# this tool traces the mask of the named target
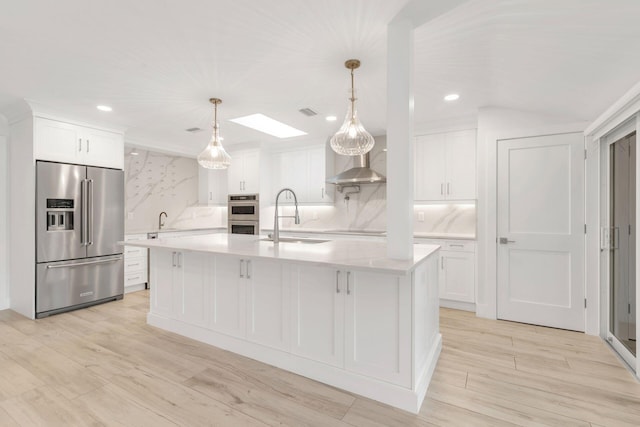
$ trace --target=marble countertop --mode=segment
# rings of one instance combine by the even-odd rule
[[[150,248],[170,249],[232,255],[245,257],[276,259],[286,261],[310,263],[318,265],[324,265],[339,268],[351,268],[371,270],[380,272],[406,275],[440,248],[436,245],[420,244],[414,245],[414,255],[412,260],[395,260],[387,257],[387,246],[385,242],[379,242],[356,240],[331,240],[321,243],[303,243],[281,242],[277,245],[270,241],[262,241],[266,236],[232,234],[224,233],[192,236],[177,238],[160,238],[152,240],[127,241],[126,245]]]

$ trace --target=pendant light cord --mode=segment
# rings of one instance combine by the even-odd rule
[[[355,110],[355,101],[354,82],[354,70],[355,69],[351,68],[351,94],[352,120]]]

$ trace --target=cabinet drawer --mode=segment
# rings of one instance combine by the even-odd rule
[[[133,272],[129,273],[125,273],[124,278],[124,286],[126,287],[146,283],[147,281],[147,273],[146,269],[143,271]]]
[[[442,246],[442,250],[451,251],[475,252],[475,242],[471,241],[445,241]]]
[[[143,257],[125,258],[124,268],[125,274],[143,271],[146,273],[147,269],[147,259],[144,255]]]
[[[147,248],[131,246],[125,246],[124,248],[124,252],[125,258],[136,257],[145,257],[146,259],[147,252]]]

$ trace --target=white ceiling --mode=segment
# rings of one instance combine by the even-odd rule
[[[224,144],[275,139],[227,121],[231,118],[260,112],[302,129],[315,138],[324,138],[337,130],[346,110],[349,76],[343,61],[355,57],[363,61],[356,73],[360,116],[366,128],[373,134],[385,133],[386,93],[386,26],[408,0],[151,0],[90,2],[85,0],[0,0],[0,110],[25,97],[81,120],[108,123],[126,128],[127,140],[193,155],[200,151],[209,138],[213,110],[207,99],[214,96],[224,99],[218,111]],[[475,114],[480,106],[498,106],[556,115],[572,120],[592,120],[640,79],[640,25],[640,0],[474,0],[415,30],[415,89],[416,123],[423,123]],[[441,97],[454,90],[462,95],[457,103],[445,104]],[[311,119],[296,111],[306,106],[320,113]],[[105,114],[94,109],[97,104],[111,105],[115,111]],[[329,123],[323,119],[326,114],[337,114],[339,122]],[[207,130],[193,135],[183,131],[193,126]]]

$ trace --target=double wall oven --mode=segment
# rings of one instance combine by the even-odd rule
[[[259,198],[258,194],[245,194],[241,195],[229,195],[228,204],[228,232],[232,234],[259,234]]]

